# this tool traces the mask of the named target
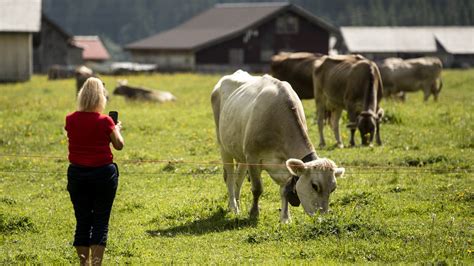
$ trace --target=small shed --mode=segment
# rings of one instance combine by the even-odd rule
[[[66,67],[68,66],[72,68],[83,63],[82,56],[82,50],[83,49],[73,44],[72,35],[68,33],[61,27],[45,14],[43,12],[41,22],[41,30],[33,35],[34,73],[45,73],[54,65],[58,65]]]
[[[82,59],[86,62],[94,62],[98,63],[103,62],[111,58],[107,50],[103,44],[99,36],[73,36],[73,43],[77,46],[83,49],[82,55]]]
[[[238,68],[242,68],[251,71],[268,71],[271,56],[281,51],[303,51],[328,54],[330,36],[338,33],[337,28],[297,6],[289,3],[239,3],[237,4],[219,4],[176,27],[141,40],[126,45],[125,49],[130,52],[134,61],[145,63],[157,64],[159,70],[172,70],[223,71]]]
[[[377,61],[389,57],[411,58],[425,56],[435,56],[440,58],[445,66],[449,67],[474,66],[474,27],[470,26],[447,26],[443,27],[341,27],[342,41],[337,44],[337,50],[341,53],[358,53]]]
[[[0,3],[0,82],[12,82],[29,80],[32,74],[33,64],[32,33],[40,31],[41,9],[41,0],[2,0]]]

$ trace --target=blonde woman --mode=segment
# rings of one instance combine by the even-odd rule
[[[117,166],[113,161],[113,155],[111,151],[110,144],[117,150],[121,150],[125,144],[121,132],[122,125],[120,121],[115,125],[113,121],[109,116],[101,114],[104,110],[106,105],[106,92],[103,83],[100,79],[92,77],[86,80],[78,95],[78,110],[67,115],[65,128],[67,132],[68,140],[69,160],[70,164],[67,171],[68,181],[67,188],[73,205],[76,219],[76,227],[73,246],[74,244],[82,266],[90,262],[94,265],[100,265],[102,260],[107,240],[108,226],[110,215],[118,184],[119,171]]]

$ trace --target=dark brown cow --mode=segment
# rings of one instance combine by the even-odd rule
[[[292,87],[298,95],[300,99],[310,99],[314,98],[313,82],[312,79],[314,64],[316,60],[321,59],[323,55],[304,52],[299,52],[297,53],[280,53],[272,57],[271,64],[271,75],[276,78],[282,81],[286,81],[291,84]]]
[[[373,140],[375,134],[377,144],[381,145],[379,129],[379,122],[383,114],[383,110],[378,106],[383,94],[383,87],[380,75],[379,70],[375,63],[359,55],[340,55],[338,56],[325,56],[315,64],[315,68],[313,78],[318,121],[318,125],[320,137],[320,146],[325,146],[325,142],[323,132],[324,122],[327,112],[331,112],[331,124],[334,132],[338,147],[343,147],[339,130],[339,120],[343,109],[347,110],[348,114],[349,122],[348,126],[351,131],[351,137],[350,142],[351,146],[355,145],[354,138],[354,134],[357,127],[360,132],[363,145],[369,145]]]
[[[73,66],[72,66],[52,65],[48,70],[48,80],[65,79],[74,77],[75,72]]]

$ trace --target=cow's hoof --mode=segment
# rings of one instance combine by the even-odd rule
[[[282,224],[287,224],[291,223],[291,219],[289,218],[281,218],[280,221]]]
[[[228,206],[229,211],[235,214],[239,214],[240,212],[238,205],[234,203],[235,204],[230,203]]]
[[[249,213],[250,217],[253,218],[258,218],[259,216],[259,208],[257,207],[252,207]]]
[[[320,143],[322,144],[319,144],[319,148],[325,148],[326,145],[324,143]]]
[[[344,146],[342,143],[340,143],[336,145],[336,147],[341,149],[345,147]]]

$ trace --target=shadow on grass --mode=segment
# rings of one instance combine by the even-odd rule
[[[145,231],[151,236],[158,237],[156,236],[173,237],[176,235],[202,235],[207,233],[227,231],[230,230],[236,230],[248,227],[253,227],[257,225],[257,218],[226,218],[227,211],[221,208],[220,208],[206,218],[186,223],[186,224],[168,228],[164,229],[150,230]]]

